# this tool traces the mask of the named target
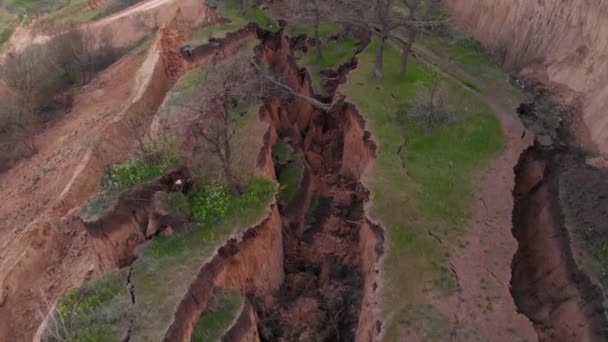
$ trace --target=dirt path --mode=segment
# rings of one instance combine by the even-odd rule
[[[530,321],[523,314],[518,314],[512,297],[509,290],[511,275],[511,260],[517,248],[517,243],[511,233],[513,204],[512,191],[514,184],[513,170],[522,152],[533,143],[533,134],[526,132],[514,109],[521,103],[522,99],[507,91],[485,83],[475,78],[423,47],[417,46],[415,50],[420,60],[434,65],[445,66],[449,64],[450,79],[464,79],[483,86],[482,93],[471,92],[488,104],[496,113],[500,121],[505,137],[505,147],[479,177],[479,188],[474,202],[471,207],[471,217],[460,247],[456,247],[451,250],[450,265],[458,277],[458,290],[454,296],[437,299],[437,305],[450,318],[452,329],[450,336],[452,341],[537,341],[537,335]]]

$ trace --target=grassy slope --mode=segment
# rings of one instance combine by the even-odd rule
[[[244,299],[238,291],[234,290],[229,290],[226,292],[215,294],[210,307],[205,314],[198,322],[194,330],[192,338],[192,342],[208,342],[219,341],[222,336],[238,316],[243,306]]]
[[[373,43],[360,57],[360,66],[350,74],[348,82],[342,89],[367,117],[369,127],[380,147],[376,166],[366,181],[373,194],[372,217],[381,221],[387,230],[387,254],[384,266],[383,314],[386,324],[383,328],[387,340],[392,341],[412,333],[430,340],[439,340],[447,331],[446,320],[428,302],[422,292],[429,291],[439,294],[446,294],[453,291],[455,283],[446,265],[448,254],[436,240],[429,236],[429,231],[451,243],[456,243],[463,231],[467,216],[467,208],[475,190],[475,174],[480,171],[502,146],[503,140],[500,126],[491,109],[459,85],[449,83],[452,97],[462,99],[457,105],[463,121],[457,124],[438,128],[430,134],[410,133],[408,146],[402,156],[411,177],[401,167],[401,159],[395,152],[402,140],[402,134],[395,122],[395,112],[403,102],[412,98],[418,87],[428,82],[431,71],[414,60],[410,63],[406,79],[397,78],[399,56],[396,49],[389,47],[385,56],[385,78],[380,81],[372,80],[374,49]]]
[[[265,29],[270,29],[278,27],[275,21],[260,9],[252,5],[248,9],[247,13],[243,16],[241,12],[238,0],[225,0],[218,3],[218,9],[221,16],[229,20],[227,23],[212,26],[208,25],[202,26],[197,30],[193,34],[191,45],[195,46],[208,43],[209,38],[223,38],[228,32],[233,32],[243,27],[250,22],[256,23]]]
[[[511,82],[510,77],[485,49],[479,43],[469,36],[463,33],[452,31],[448,37],[441,37],[426,35],[420,39],[420,43],[426,48],[442,58],[449,61],[468,74],[474,76],[473,87],[483,91],[492,91],[492,87],[500,90],[500,93],[507,94],[514,97],[520,97],[522,91]],[[458,75],[454,70],[444,66],[443,70],[460,80],[466,83],[468,82]]]

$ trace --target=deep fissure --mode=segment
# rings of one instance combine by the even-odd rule
[[[515,177],[513,221],[513,235],[520,244],[512,262],[511,292],[518,310],[530,319],[537,331],[540,341],[605,341],[608,336],[608,324],[602,291],[578,265],[573,253],[572,229],[576,229],[576,223],[568,229],[565,209],[569,206],[562,201],[563,179],[571,169],[584,168],[587,153],[577,148],[566,128],[561,123],[553,126],[547,118],[555,119],[556,109],[541,102],[519,107],[520,114],[527,127],[537,135],[536,143],[522,154],[515,170]],[[579,207],[585,203],[576,203]],[[548,112],[552,115],[544,116]]]
[[[262,111],[265,120],[269,121],[276,132],[276,140],[290,144],[296,155],[302,159],[304,168],[299,190],[292,200],[279,208],[283,224],[283,243],[285,279],[278,292],[271,297],[253,299],[259,318],[259,331],[262,341],[287,341],[298,340],[331,341],[352,341],[356,338],[364,290],[363,257],[360,249],[361,231],[366,221],[364,206],[369,199],[369,193],[358,179],[375,152],[375,145],[369,139],[369,133],[361,131],[359,146],[351,146],[347,131],[356,125],[363,130],[365,123],[352,104],[342,103],[327,112],[305,105],[293,106],[293,104],[267,105],[270,110]],[[304,75],[297,80],[291,80],[304,95],[314,96],[306,70],[298,68],[289,49],[282,53],[284,45],[290,43],[280,32],[268,38],[273,43],[264,42],[266,59],[273,68],[287,74]],[[354,58],[336,71],[335,79],[343,79],[348,72],[357,66]],[[344,161],[349,159],[346,154],[362,157],[355,165],[347,165]],[[337,86],[329,85],[333,97]],[[298,115],[309,117],[304,122]],[[364,151],[352,150],[362,146]],[[381,231],[375,230],[376,235],[382,235]],[[274,46],[269,53],[268,45]]]

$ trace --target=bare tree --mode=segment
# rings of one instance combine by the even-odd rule
[[[402,110],[397,113],[397,122],[403,129],[406,135],[405,129],[408,123],[414,123],[421,129],[427,133],[431,132],[437,127],[444,124],[455,121],[455,112],[452,101],[449,97],[440,75],[433,73],[429,85],[419,90],[411,101]]]
[[[29,154],[35,152],[36,148],[33,136],[33,131],[36,118],[36,111],[42,97],[43,86],[48,79],[49,74],[45,60],[48,56],[45,49],[35,46],[18,53],[9,52],[0,70],[2,78],[13,94],[8,98],[2,99],[2,105],[0,109],[0,132],[2,136],[2,144],[6,147],[21,143],[27,147]]]
[[[37,46],[33,46],[18,53],[14,52],[9,52],[5,61],[1,68],[1,74],[4,81],[15,93],[15,99],[24,117],[31,118],[33,115],[41,95],[42,86],[49,76],[48,65],[45,61],[48,57],[46,51],[42,48]]]
[[[107,31],[102,32],[100,39],[96,39],[93,33],[85,29],[72,29],[63,34],[56,39],[54,48],[55,54],[55,63],[58,68],[65,72],[73,83],[77,83],[86,84],[90,82],[97,71],[108,63],[114,56],[111,56],[114,51],[111,47],[111,32]]]
[[[264,87],[251,64],[250,59],[236,56],[227,61],[218,61],[214,66],[214,70],[209,71],[205,80],[196,90],[197,96],[196,100],[191,100],[178,104],[193,114],[193,119],[189,123],[194,134],[202,140],[220,162],[223,175],[233,190],[239,192],[243,190],[243,185],[235,171],[233,163],[234,153],[233,140],[240,117],[244,114],[243,110],[250,104],[255,102],[263,97]]]

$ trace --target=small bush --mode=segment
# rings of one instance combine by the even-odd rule
[[[276,163],[283,165],[287,163],[292,160],[294,152],[293,148],[290,145],[283,141],[279,141],[272,146],[272,155]]]
[[[219,184],[211,184],[199,188],[189,194],[188,199],[190,206],[192,218],[198,223],[205,226],[213,224],[225,217],[228,212],[228,208],[231,197],[230,189],[227,186]]]

